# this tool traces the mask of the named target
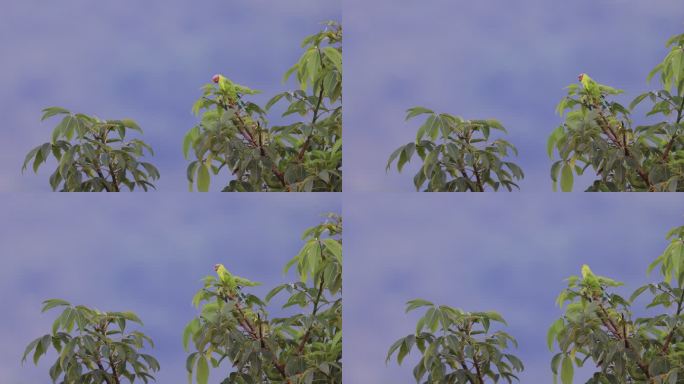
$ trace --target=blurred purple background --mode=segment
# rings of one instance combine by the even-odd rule
[[[161,178],[156,187],[163,191],[187,191],[185,171],[187,163],[181,152],[183,136],[198,120],[191,113],[192,104],[202,95],[200,89],[216,73],[222,73],[239,83],[264,92],[253,99],[263,103],[276,93],[295,87],[293,82],[282,84],[282,76],[301,54],[300,42],[306,36],[319,30],[323,21],[341,18],[341,2],[337,0],[292,0],[286,1],[212,0],[197,2],[151,0],[140,2],[130,0],[104,3],[81,0],[52,2],[30,0],[4,3],[0,15],[0,113],[3,117],[3,133],[0,142],[0,191],[49,191],[48,177],[53,170],[44,166],[36,177],[30,169],[22,176],[20,170],[25,155],[31,148],[49,140],[51,130],[59,120],[55,119],[40,123],[41,109],[48,106],[63,106],[73,111],[97,115],[102,118],[134,118],[145,131],[144,139],[157,151],[153,161],[160,168]],[[277,108],[270,121],[280,122]],[[220,183],[214,181],[213,186],[220,190]]]
[[[30,360],[22,366],[20,360],[25,347],[31,340],[48,332],[58,312],[40,313],[42,300],[58,298],[111,311],[131,310],[136,312],[145,324],[144,330],[157,342],[152,354],[160,359],[161,371],[156,375],[158,383],[186,383],[185,358],[181,340],[184,326],[197,312],[191,304],[192,297],[202,286],[201,278],[214,273],[213,264],[222,262],[234,273],[265,284],[252,290],[261,296],[276,285],[297,280],[296,274],[283,275],[283,267],[299,250],[303,243],[299,237],[305,229],[322,221],[324,213],[341,211],[340,199],[330,194],[269,195],[267,199],[257,195],[209,195],[202,199],[195,199],[186,194],[143,195],[137,197],[118,195],[105,199],[100,195],[5,194],[0,206],[0,302],[4,307],[0,320],[0,382],[10,384],[49,383],[48,369],[55,360],[43,359],[36,368]],[[219,383],[219,373],[214,369],[211,382]],[[221,372],[229,371],[226,364]]]
[[[578,275],[582,264],[589,264],[596,274],[610,276],[627,284],[619,291],[628,297],[634,289],[658,278],[658,274],[646,275],[646,268],[666,247],[665,235],[670,228],[683,224],[684,203],[679,195],[614,194],[593,196],[554,194],[499,194],[495,199],[476,194],[445,195],[383,194],[364,193],[345,198],[345,351],[345,383],[415,383],[411,372],[419,354],[415,350],[400,367],[395,362],[385,365],[385,356],[390,345],[399,338],[415,331],[415,324],[422,312],[404,313],[406,300],[421,298],[471,311],[492,310],[500,312],[510,325],[506,329],[519,341],[519,349],[513,351],[524,361],[526,369],[520,377],[520,383],[551,383],[550,359],[554,354],[547,349],[546,336],[548,326],[563,313],[555,304],[555,298],[566,285],[564,279],[571,275]],[[589,373],[585,370],[576,374],[576,383],[583,383]]]
[[[344,4],[345,36],[345,151],[346,190],[363,191],[414,191],[412,179],[418,161],[414,160],[400,175],[395,170],[385,174],[385,162],[394,149],[415,139],[418,121],[404,122],[405,109],[418,105],[470,118],[498,118],[509,131],[508,139],[521,151],[516,161],[525,169],[526,177],[520,187],[527,191],[551,191],[550,162],[546,153],[547,135],[562,122],[554,107],[565,93],[563,88],[576,81],[579,73],[586,72],[599,81],[628,91],[620,100],[629,102],[637,95],[656,86],[646,84],[647,73],[666,56],[665,41],[672,35],[684,32],[684,8],[680,0],[642,1],[620,0],[578,0],[569,2],[538,0],[513,1],[501,0],[476,1],[346,0]],[[591,178],[585,177],[575,186],[575,191],[583,191]]]

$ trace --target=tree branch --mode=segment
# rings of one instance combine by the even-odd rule
[[[675,324],[670,331],[667,336],[664,343],[662,350],[663,353],[667,354],[669,349],[670,344],[675,333],[678,327],[676,321]],[[675,319],[679,317],[684,309],[684,289],[682,289],[682,294],[678,301],[677,310],[675,315]]]
[[[112,191],[115,192],[120,192],[117,179],[113,169],[113,166],[110,158],[108,165],[109,173],[112,178]],[[107,146],[107,138],[111,128],[106,128],[106,131],[102,133],[102,137],[99,138],[102,142],[103,149],[108,147]]]
[[[314,305],[311,316],[312,318],[315,317],[319,308],[319,303],[322,295],[324,283],[324,279],[322,276],[321,279],[318,290],[316,298],[314,301]],[[313,320],[312,323],[308,328],[305,333],[297,349],[297,354],[301,354],[310,336],[311,331],[313,327]]]
[[[109,358],[109,362],[111,369],[112,367],[112,372],[114,379],[114,383],[116,384],[120,384],[119,375],[117,371],[116,367],[110,352]]]
[[[110,160],[108,167],[109,168],[109,172],[112,178],[113,190],[115,192],[120,192],[117,179],[113,169],[113,166]]]
[[[312,137],[314,133],[315,124],[319,116],[319,113],[323,97],[324,87],[321,82],[317,103],[314,109],[314,113],[311,124],[312,128],[312,132],[308,135],[297,157],[297,161],[301,161],[303,158],[305,153],[309,146]]]
[[[679,136],[675,133],[670,140],[667,145],[664,151],[662,159],[667,162],[669,157],[669,154],[674,143]],[[680,105],[677,109],[677,118],[675,124],[678,126],[684,116],[684,94]],[[675,127],[676,130],[679,127]]]
[[[246,123],[239,114],[240,110],[237,108],[235,108],[235,115],[239,122],[240,122],[240,126],[238,126],[238,130],[245,139],[252,145],[256,148],[260,149],[262,156],[265,156],[265,151],[263,150],[263,146],[259,144],[249,132],[246,127],[248,127]],[[272,165],[271,170],[276,177],[280,182],[287,192],[291,192],[291,187],[285,180],[283,172],[279,171],[275,165]],[[222,103],[218,103],[224,110],[228,110],[228,106]]]
[[[287,376],[284,365],[278,361],[276,356],[275,351],[271,351],[268,347],[263,341],[263,339],[261,339],[262,348],[266,350],[271,352],[272,356],[272,361],[276,369],[282,377],[284,379],[285,379],[287,384],[291,384],[291,380]],[[256,339],[258,337],[257,333],[249,320],[245,315],[240,305],[239,301],[233,300],[235,303],[235,309],[240,313],[243,326],[244,328],[246,324],[246,329],[250,335]]]
[[[478,169],[475,160],[473,163],[473,172],[476,178],[476,182],[479,189],[479,192],[484,192],[484,188],[479,174],[479,170]]]
[[[618,148],[622,148],[626,157],[632,157],[629,148],[626,142],[626,138],[623,139],[624,144],[620,141],[611,126],[610,123],[603,113],[603,110],[597,111],[599,118],[599,126],[603,131],[609,138]],[[649,191],[655,191],[654,186],[650,183],[649,178],[647,172],[643,171],[638,164],[636,168],[637,173],[640,177],[646,184]],[[626,131],[624,134],[626,135]]]
[[[622,149],[624,152],[626,157],[631,157],[627,141],[625,136],[621,142],[604,113],[604,108],[597,102],[587,105],[588,104],[582,101],[582,105],[591,109],[596,109],[596,113],[598,114],[598,123],[599,127],[615,146]],[[656,191],[648,178],[648,173],[643,171],[640,166],[637,165],[637,173],[646,184],[650,192]],[[627,133],[625,130],[624,134],[626,137]]]
[[[96,171],[98,175],[103,181],[104,187],[107,192],[111,192],[110,188],[108,185],[107,179],[105,177],[99,166],[99,165],[96,164]]]
[[[96,363],[98,367],[103,373],[105,382],[108,384],[112,384],[102,363],[98,355],[96,362]]]
[[[600,308],[611,327],[607,327],[605,318],[599,317],[604,324],[613,334],[617,339],[623,341],[625,349],[632,349],[631,345],[626,335],[626,331],[624,331],[624,335],[620,333],[619,329],[615,323],[613,322],[604,306],[599,301],[597,304],[599,308]],[[651,377],[648,368],[649,367],[639,360],[639,356],[637,353],[635,361],[637,365],[649,380]]]

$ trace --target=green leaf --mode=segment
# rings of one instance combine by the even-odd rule
[[[41,149],[42,145],[40,145],[36,147],[29,151],[24,160],[24,162],[22,166],[22,172],[26,169],[28,164],[37,154]]]
[[[285,289],[289,287],[289,285],[287,284],[283,284],[274,288],[266,295],[264,299],[266,302],[270,302],[270,300],[280,292]]]
[[[650,93],[652,92],[647,92],[638,96],[630,103],[629,108],[632,109],[633,109],[647,97],[652,94]]]
[[[184,330],[183,337],[183,346],[185,350],[188,350],[189,341],[193,334],[198,330],[200,326],[200,322],[198,318],[194,318],[196,319],[191,320],[186,326]]]
[[[71,140],[75,131],[78,132],[80,131],[79,128],[83,123],[76,117],[71,115],[66,115],[58,127],[62,127],[58,130],[57,128],[54,130],[58,132],[68,140]]]
[[[54,116],[58,114],[69,114],[70,112],[69,110],[59,107],[49,107],[42,110],[43,114],[41,120],[42,121],[43,121],[50,117]]]
[[[405,119],[408,120],[412,118],[421,114],[433,114],[435,113],[431,110],[423,107],[414,107],[407,110],[407,114]]]
[[[632,302],[645,291],[649,288],[649,285],[644,285],[646,286],[643,286],[634,291],[630,297],[629,301]]]
[[[396,342],[391,345],[386,356],[386,363],[390,361],[392,355],[395,351],[401,347],[404,342],[404,340],[403,338],[396,341]]]
[[[416,149],[416,145],[413,143],[409,143],[403,147],[402,151],[399,157],[399,159],[397,163],[397,168],[400,173],[404,165],[408,162],[409,162]]]
[[[323,243],[328,251],[330,251],[337,260],[341,263],[342,261],[342,245],[337,240],[329,238],[323,240]]]
[[[547,345],[550,351],[553,351],[553,347],[554,341],[556,337],[563,328],[564,326],[564,322],[562,318],[558,318],[552,325],[549,329],[547,335]]]
[[[45,312],[49,310],[58,306],[68,306],[71,304],[70,303],[64,300],[58,299],[48,299],[50,300],[46,300],[43,302],[43,306],[41,312]]]
[[[28,355],[41,341],[43,337],[42,336],[37,338],[27,345],[23,354],[22,359],[22,364],[26,359]]]
[[[338,71],[342,72],[342,54],[336,48],[328,46],[323,49],[323,51],[328,59],[330,59],[333,63]]]
[[[402,147],[397,148],[390,156],[387,162],[386,169],[387,172],[390,169],[392,162],[401,154],[404,149],[403,145]],[[28,156],[27,154],[27,159],[24,165],[24,169],[29,158],[33,156],[30,152]]]
[[[133,130],[135,130],[142,133],[142,129],[139,126],[134,120],[130,119],[122,119],[121,121],[124,126]]]
[[[207,360],[204,354],[201,354],[197,362],[196,381],[197,379],[198,384],[207,384],[209,376],[209,369]]]
[[[187,132],[184,138],[183,145],[183,152],[184,158],[188,159],[188,155],[190,147],[191,147],[199,136],[200,133],[199,126],[195,126]]]
[[[420,299],[415,299],[407,302],[407,306],[405,312],[408,312],[420,307],[429,306],[433,306],[433,303],[426,300]]]
[[[268,110],[279,101],[284,97],[288,95],[287,91],[276,95],[269,100],[265,106],[265,109]]]
[[[564,131],[562,126],[558,126],[552,133],[549,137],[547,143],[547,153],[550,159],[553,159],[553,150],[555,146],[558,141],[563,135]]]
[[[572,384],[573,380],[574,372],[574,368],[573,364],[572,359],[569,355],[565,355],[562,360],[561,375],[561,380],[562,384]]]
[[[208,168],[205,163],[201,163],[198,168],[197,173],[197,185],[198,191],[203,192],[208,192],[210,184],[210,177]]]
[[[571,192],[573,187],[574,175],[573,177],[572,167],[567,163],[563,165],[561,172],[561,179],[560,181],[561,191],[566,192]]]
[[[497,312],[492,311],[491,311],[484,312],[488,319],[507,325],[507,324],[504,318]]]
[[[123,318],[128,320],[142,325],[142,322],[138,316],[134,313],[129,311],[124,311],[126,312],[121,312],[121,315]]]

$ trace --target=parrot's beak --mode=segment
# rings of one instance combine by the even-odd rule
[[[217,74],[212,77],[212,82],[214,83],[218,83],[220,79],[220,75],[218,74]]]
[[[217,271],[219,267],[219,264],[215,264],[214,267],[214,271]]]
[[[581,82],[584,76],[584,73],[580,73],[582,74],[578,75],[578,80]]]

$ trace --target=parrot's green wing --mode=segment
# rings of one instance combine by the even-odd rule
[[[220,281],[226,285],[232,291],[241,286],[245,287],[250,286],[257,286],[262,284],[260,283],[251,281],[245,278],[231,274],[223,264],[216,264],[215,269]]]
[[[623,283],[614,280],[603,276],[599,276],[594,274],[591,270],[586,264],[582,266],[582,276],[585,281],[586,282],[592,285],[599,285],[606,286],[615,287],[623,285]]]
[[[242,94],[256,94],[261,93],[261,91],[252,89],[245,86],[240,85],[236,83],[233,83],[237,93]]]
[[[248,279],[237,276],[235,276],[235,281],[238,286],[249,286],[249,287],[253,286],[257,286],[261,285],[261,283],[248,280]]]
[[[623,283],[619,282],[609,278],[601,276],[599,276],[598,279],[600,284],[606,286],[615,287],[623,285]]]
[[[256,94],[262,92],[260,91],[251,89],[251,88],[235,83],[223,75],[219,75],[218,84],[220,89],[228,94],[229,97],[234,98],[239,94]]]
[[[227,270],[223,264],[218,264],[216,267],[216,272],[221,282],[227,285],[230,289],[234,289],[236,286],[236,282],[234,276]]]

